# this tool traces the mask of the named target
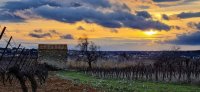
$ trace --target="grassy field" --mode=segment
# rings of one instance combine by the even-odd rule
[[[90,85],[98,89],[100,89],[100,91],[113,92],[200,92],[200,86],[191,85],[183,84],[179,85],[181,84],[167,83],[154,82],[140,81],[132,81],[128,80],[112,79],[103,79],[87,75],[83,73],[74,71],[61,71],[57,73],[60,77],[73,80],[76,83],[78,83]]]

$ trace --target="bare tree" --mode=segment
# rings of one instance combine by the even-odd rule
[[[100,47],[95,44],[94,42],[90,41],[89,40],[87,36],[83,36],[85,37],[79,38],[79,42],[77,46],[78,50],[79,50],[78,53],[78,59],[76,60],[80,60],[88,63],[88,68],[91,69],[92,67],[92,63],[97,61],[100,56]]]

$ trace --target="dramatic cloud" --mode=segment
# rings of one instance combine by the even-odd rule
[[[137,16],[141,16],[145,18],[151,18],[152,16],[146,11],[138,11],[137,14]]]
[[[54,0],[22,0],[20,1],[12,1],[6,2],[4,6],[1,7],[2,9],[7,10],[11,12],[17,11],[18,10],[22,10],[26,9],[35,8],[45,5],[54,6],[61,6],[55,2],[52,1]]]
[[[59,37],[63,38],[61,39],[74,39],[74,38],[71,34],[67,34]]]
[[[37,29],[33,30],[30,34],[29,32],[29,36],[33,37],[34,38],[41,38],[52,37],[54,35],[59,35],[60,37],[61,34],[55,30],[48,30],[48,32],[46,32],[41,29]]]
[[[36,33],[30,33],[29,36],[36,38],[42,38],[51,37],[53,36],[49,33],[38,34]]]
[[[102,26],[110,28],[117,28],[126,27],[143,30],[153,29],[160,30],[170,30],[169,26],[158,21],[155,21],[151,19],[148,19],[152,16],[147,12],[143,11],[144,12],[138,12],[136,15],[131,13],[129,8],[126,4],[112,3],[108,0],[75,0],[77,1],[71,0],[65,0],[67,1],[59,0],[22,0],[20,1],[11,1],[6,3],[2,8],[2,10],[10,13],[18,19],[26,20],[28,19],[41,17],[42,18],[60,21],[60,22],[71,23],[75,23],[80,21],[84,21],[88,23],[95,23]],[[0,13],[0,19],[5,20],[10,18],[6,18],[8,15],[1,16],[5,13],[1,14]]]
[[[111,7],[111,5],[109,1],[110,0],[78,0],[78,2],[84,3],[85,2],[87,4],[91,5],[95,7],[97,6],[100,7],[98,6],[103,7]],[[75,0],[70,0],[73,1]]]
[[[49,30],[46,32],[41,29],[36,29],[34,30],[30,33],[28,35],[34,38],[45,38],[50,37],[50,38],[54,36],[55,35],[59,36],[61,39],[74,39],[74,37],[70,34],[63,35],[55,30]]]
[[[190,34],[185,34],[178,36],[176,40],[168,41],[166,42],[179,45],[200,45],[200,31]]]
[[[184,12],[177,15],[179,18],[187,18],[200,17],[200,12]]]
[[[52,19],[63,22],[72,23],[73,23],[84,20],[85,21],[89,23],[96,23],[105,27],[114,28],[127,27],[139,29],[143,30],[150,29],[165,30],[169,30],[170,28],[166,25],[157,21],[149,20],[147,20],[143,17],[134,15],[128,12],[122,11],[115,11],[107,13],[104,13],[91,8],[84,7],[72,8],[60,8],[48,6],[43,6],[34,10],[34,11],[43,17],[50,19]],[[63,12],[64,11],[66,12]]]
[[[0,11],[1,12],[0,15],[0,19],[1,21],[14,22],[23,22],[24,20],[24,19],[20,17],[15,15],[15,14],[5,11]]]

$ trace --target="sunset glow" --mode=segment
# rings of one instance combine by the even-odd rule
[[[103,50],[162,50],[170,48],[170,46],[178,45],[184,50],[196,50],[200,48],[199,38],[200,36],[200,1],[198,0],[94,0],[64,0],[66,1],[61,0],[0,0],[0,12],[1,10],[0,19],[0,23],[1,27],[7,26],[7,35],[12,35],[16,40],[16,42],[33,43],[32,48],[36,48],[37,44],[42,42],[49,43],[68,43],[70,48],[73,49],[77,43],[77,39],[83,35],[87,35],[91,40],[100,45]]]
[[[153,35],[157,34],[157,31],[150,30],[150,31],[143,32],[145,33],[145,34],[150,36]]]
[[[175,92],[200,92],[200,0],[0,0],[0,75],[1,83],[0,88],[0,92],[89,92]]]

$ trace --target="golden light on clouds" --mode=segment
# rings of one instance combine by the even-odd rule
[[[103,2],[108,0],[102,0],[102,3],[90,2],[83,2],[80,0],[74,4],[75,6],[68,5],[69,2],[73,2],[73,0],[65,1],[59,0],[54,2],[61,2],[62,3],[59,8],[55,6],[47,5],[39,5],[30,9],[28,8],[19,10],[15,9],[12,11],[15,11],[12,16],[3,16],[0,13],[0,18],[0,22],[2,26],[6,26],[9,34],[19,41],[30,42],[66,42],[70,44],[75,44],[78,38],[83,35],[87,35],[91,40],[98,40],[102,46],[113,46],[113,48],[123,46],[127,48],[139,48],[144,49],[146,45],[140,46],[138,44],[162,45],[163,44],[156,43],[158,41],[172,40],[177,38],[180,35],[197,32],[198,30],[195,28],[188,27],[188,23],[192,22],[195,23],[200,23],[200,15],[197,14],[200,12],[199,0],[193,0],[185,2],[186,0],[173,1],[169,2],[157,2],[153,0],[109,0],[108,4]],[[3,22],[1,21],[1,17],[3,17],[10,19],[14,18],[22,17],[23,22],[8,22],[10,21]],[[194,15],[196,17],[185,18],[181,18],[176,15],[180,14],[184,12]],[[29,16],[33,13],[40,17],[38,18],[33,16]],[[65,35],[67,35],[67,39],[60,37]],[[58,14],[51,14],[55,11],[58,11]],[[40,32],[36,32],[33,30],[43,30]],[[7,9],[12,9],[11,4]],[[11,14],[13,13],[8,11],[4,15],[8,13]],[[69,36],[73,37],[73,39],[68,39]],[[68,9],[73,7],[73,11]],[[166,15],[166,20],[162,15]],[[80,9],[89,9],[86,11]],[[151,42],[156,42],[155,44],[151,44]],[[162,47],[167,46],[165,43]],[[54,29],[54,33],[50,32]],[[140,15],[137,15],[140,10]],[[191,14],[196,11],[197,13]],[[3,2],[7,2],[6,0]],[[95,6],[92,5],[95,4]]]
[[[151,36],[157,34],[159,32],[152,30],[148,31],[145,31],[144,33],[149,36]]]

